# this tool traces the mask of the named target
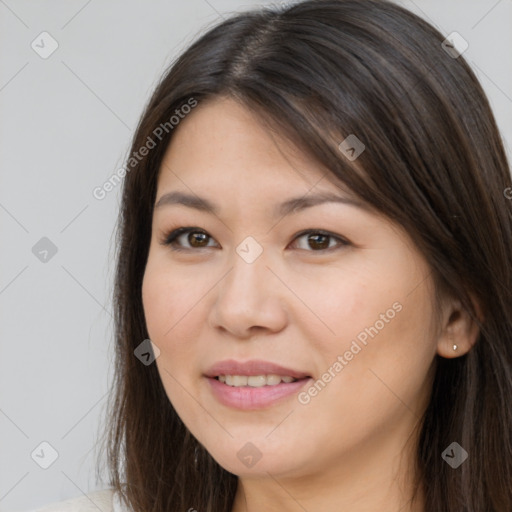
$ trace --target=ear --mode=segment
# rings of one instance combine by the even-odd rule
[[[480,333],[480,329],[476,320],[482,323],[483,319],[482,311],[480,305],[473,295],[469,296],[477,313],[477,319],[467,310],[464,308],[459,299],[451,299],[446,302],[442,315],[443,323],[437,344],[437,353],[441,356],[447,358],[454,358],[465,354],[469,352],[476,342]],[[457,350],[453,349],[456,344]]]

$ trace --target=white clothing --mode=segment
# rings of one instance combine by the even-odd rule
[[[93,492],[88,494],[58,502],[51,503],[40,508],[27,512],[116,512],[129,512],[124,505],[122,505],[117,493],[114,493],[113,489],[107,489]]]

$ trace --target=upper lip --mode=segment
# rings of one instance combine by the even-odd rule
[[[289,368],[267,361],[254,359],[243,362],[230,359],[218,362],[211,366],[205,374],[208,377],[213,378],[222,375],[239,375],[248,376],[267,375],[272,374],[280,376],[289,376],[298,379],[309,377],[307,373]]]

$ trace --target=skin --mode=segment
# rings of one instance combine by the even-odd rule
[[[324,191],[350,196],[330,179],[325,168],[261,125],[248,109],[229,98],[218,98],[199,104],[178,126],[161,165],[155,204],[165,193],[177,190],[205,197],[220,207],[218,215],[175,204],[154,209],[151,244],[143,283],[143,303],[149,336],[161,353],[155,361],[168,397],[185,425],[222,467],[240,477],[233,512],[322,510],[360,512],[424,511],[422,490],[417,503],[410,504],[417,422],[430,397],[435,354],[453,358],[469,351],[479,333],[456,299],[442,300],[440,324],[435,321],[433,305],[434,289],[429,267],[406,233],[377,212],[342,203],[323,203],[283,217],[271,217],[273,206],[289,198]],[[214,397],[203,373],[216,362],[226,359],[262,359],[307,372],[317,381],[366,327],[373,326],[396,302],[402,309],[380,329],[325,387],[305,405],[294,395],[260,411],[242,411],[222,405]],[[171,230],[181,227],[200,227],[210,235],[205,240],[184,234],[177,241],[185,251],[179,252],[161,243]],[[249,235],[262,246],[263,253],[250,265],[234,250]],[[262,458],[250,469],[237,457],[237,452],[249,441],[258,448]],[[307,229],[327,230],[334,235],[319,244],[298,232]],[[350,242],[339,246],[337,236]]]

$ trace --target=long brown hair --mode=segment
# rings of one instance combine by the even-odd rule
[[[453,359],[434,357],[435,375],[430,402],[422,418],[417,455],[418,478],[424,487],[426,512],[509,512],[512,508],[512,203],[504,192],[511,187],[510,170],[497,126],[484,91],[462,55],[457,58],[441,47],[445,37],[425,21],[400,6],[381,0],[309,0],[278,9],[263,8],[232,15],[201,36],[170,66],[149,101],[137,127],[126,166],[116,241],[117,263],[115,282],[115,378],[103,443],[110,484],[136,512],[163,512],[194,509],[203,512],[231,512],[238,478],[220,467],[184,426],[165,393],[155,364],[143,365],[133,352],[148,337],[142,303],[141,287],[150,244],[153,207],[161,161],[176,128],[171,116],[192,110],[188,106],[223,95],[236,99],[331,171],[331,178],[344,185],[388,218],[405,228],[430,265],[437,292],[446,291],[457,297],[481,329],[477,342],[467,354]],[[366,145],[355,167],[337,147],[351,133]],[[442,459],[442,452],[455,440],[469,453],[469,459],[455,470]],[[480,317],[470,297],[478,299]]]

